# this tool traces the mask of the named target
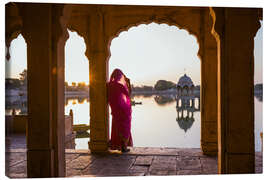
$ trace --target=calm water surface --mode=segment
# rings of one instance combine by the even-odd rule
[[[181,116],[176,109],[176,101],[168,99],[160,102],[155,99],[155,96],[146,97],[142,96],[136,96],[132,99],[138,102],[142,102],[142,105],[138,105],[132,106],[132,134],[135,147],[167,147],[190,148],[199,148],[200,144],[201,120],[199,111],[193,113],[194,120],[190,119],[187,121],[178,122],[176,117]],[[89,124],[89,100],[85,99],[68,99],[65,108],[65,113],[68,114],[70,109],[72,109],[74,114],[74,124]],[[261,145],[260,132],[262,132],[262,102],[255,98],[255,147],[256,151],[261,151]],[[76,145],[75,149],[88,149],[88,144],[89,138],[80,138],[75,140]],[[195,100],[195,108],[199,103]],[[184,112],[184,116],[186,116],[186,112]],[[111,121],[111,115],[110,117],[110,123]]]

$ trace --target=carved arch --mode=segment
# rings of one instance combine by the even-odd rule
[[[19,10],[16,4],[11,2],[5,5],[5,42],[7,49],[6,55],[6,59],[8,60],[10,59],[10,55],[9,50],[10,44],[12,40],[18,37],[18,36],[21,32],[23,24],[22,19],[19,13]]]
[[[178,23],[174,21],[170,18],[157,18],[156,16],[152,16],[147,20],[139,20],[135,23],[130,23],[119,27],[111,33],[107,40],[107,49],[106,54],[107,52],[107,59],[106,59],[108,62],[111,56],[111,52],[110,49],[111,43],[113,39],[119,37],[119,35],[123,32],[128,32],[130,28],[134,27],[138,27],[140,25],[148,25],[152,23],[155,23],[161,25],[161,24],[165,24],[169,26],[175,26],[180,30],[185,30],[191,35],[195,37],[199,47],[197,55],[200,60],[202,60],[201,55],[200,55],[202,50],[201,49],[200,42],[199,37],[200,39],[200,35],[194,31],[192,29],[185,26],[183,26]]]

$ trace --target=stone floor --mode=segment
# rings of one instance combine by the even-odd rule
[[[129,153],[122,154],[116,151],[112,151],[108,154],[98,155],[91,154],[89,150],[82,150],[66,149],[66,177],[78,176],[82,177],[87,176],[137,176],[162,175],[178,175],[217,174],[217,157],[209,157],[202,154],[200,149],[166,148],[147,148],[133,147]],[[27,162],[26,157],[26,152],[24,140],[23,138],[14,137],[11,139],[6,139],[8,145],[6,149],[6,176],[13,178],[25,178],[27,169],[26,166]],[[262,173],[262,152],[256,152],[256,173]]]
[[[131,148],[131,152],[123,154],[113,151],[105,155],[93,155],[87,150],[80,150],[66,149],[66,177],[79,176],[129,176],[137,176],[160,175],[178,175],[217,174],[217,157],[210,157],[202,155],[200,149],[188,149],[166,148],[141,148],[137,147],[135,148]],[[26,149],[12,149],[6,152],[6,175],[11,178],[26,178]],[[256,173],[262,173],[262,153],[256,153]]]

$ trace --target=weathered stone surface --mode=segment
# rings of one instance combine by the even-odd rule
[[[92,161],[96,158],[92,156],[81,155],[83,156],[80,156],[74,159],[70,162],[66,164],[67,168],[70,168],[78,170],[82,170],[86,168],[88,166],[89,166],[90,163],[92,163]]]
[[[26,160],[26,154],[24,153],[12,153],[12,156],[11,153],[6,153],[6,161],[8,166],[13,166],[22,162]]]
[[[71,161],[72,161],[81,155],[79,154],[65,154],[66,165]]]
[[[186,156],[188,157],[193,156],[197,156],[195,157],[200,156],[204,156],[202,152],[199,148],[182,148],[178,151],[178,155],[181,156]]]
[[[199,157],[177,157],[177,170],[201,170],[201,163]]]
[[[163,170],[153,169],[146,175],[154,175],[158,176],[163,175],[176,175],[176,173],[177,175],[176,170]]]
[[[140,155],[178,155],[178,151],[177,148],[154,148],[150,147],[152,148],[146,147],[135,147],[130,149],[132,150],[127,154]]]
[[[6,168],[6,173],[8,177],[15,178],[19,176],[20,177],[26,177],[27,171],[27,161],[22,161],[24,162],[18,163],[16,165],[9,167],[8,168],[7,170]]]
[[[135,165],[139,165],[150,166],[152,162],[153,158],[153,156],[138,156],[136,159],[135,163],[133,164]]]
[[[27,178],[26,174],[24,173],[18,173],[20,174],[14,173],[12,173],[8,176],[11,178]]]
[[[73,176],[77,176],[82,175],[82,174],[81,170],[68,167],[66,167],[66,176],[68,177]]]
[[[259,173],[257,174],[263,173],[263,168],[261,167],[255,167],[255,173]]]
[[[134,165],[128,170],[131,172],[144,172],[144,173],[148,172],[150,164],[149,166],[141,165]]]
[[[177,174],[175,175],[198,175],[202,174],[202,171],[200,170],[177,170]]]
[[[77,149],[70,153],[66,153],[66,177],[88,177],[101,176],[99,177],[108,176],[127,176],[172,175],[186,175],[209,174],[217,174],[217,157],[211,157],[199,154],[199,149],[177,149],[178,155],[153,155],[151,148],[147,148],[150,155],[144,154],[103,154],[103,155],[83,153],[77,153]],[[10,177],[18,178],[22,177],[26,177],[26,160],[21,162],[14,157],[25,157],[25,152],[18,153],[18,152],[11,150],[13,153],[6,153],[7,163],[9,158],[13,160],[13,165],[6,169],[6,174]],[[255,173],[262,173],[262,153],[256,153],[256,164]],[[155,147],[153,151],[157,152]],[[184,155],[186,156],[180,156],[180,154]],[[188,154],[193,156],[187,156]]]
[[[218,164],[217,159],[216,157],[212,158],[214,157],[202,157],[204,158],[200,158],[201,164],[202,166],[202,170],[205,172],[211,171],[212,172],[218,173],[218,169],[217,168]]]
[[[155,156],[153,161],[150,167],[150,172],[163,171],[176,171],[176,157],[174,156]]]
[[[65,153],[68,154],[90,154],[91,153],[89,149],[77,149],[79,150],[75,149],[65,149]]]

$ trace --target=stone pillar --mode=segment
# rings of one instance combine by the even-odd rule
[[[103,14],[101,10],[97,8],[96,13],[92,13],[89,20],[89,40],[87,43],[87,52],[86,54],[89,59],[90,65],[89,64],[90,76],[90,134],[90,138],[89,147],[92,153],[99,152],[107,152],[108,148],[109,133],[108,117],[107,92],[106,84],[108,71],[107,64],[107,44],[105,39],[104,18]]]
[[[202,150],[205,155],[217,155],[218,150],[217,139],[217,44],[214,37],[211,33],[212,25],[212,19],[210,15],[209,10],[204,11],[204,13],[201,13],[201,36],[200,41],[201,47],[199,53],[201,57],[201,83],[200,96],[199,100],[198,109],[200,109],[200,103],[202,103],[201,114],[201,146]]]
[[[215,35],[218,45],[218,129],[218,172],[223,174],[232,173],[254,173],[255,169],[254,124],[254,50],[254,37],[260,26],[258,15],[261,9],[253,8],[210,8],[211,14],[213,18],[214,24],[213,34]]]
[[[64,5],[48,4],[22,3],[18,3],[23,22],[22,34],[27,42],[27,63],[28,99],[28,104],[27,141],[27,175],[29,178],[36,177],[65,177],[65,152],[64,145],[65,141],[64,100],[64,47],[67,37],[66,30],[61,26],[64,21],[62,16]]]
[[[198,110],[200,110],[200,107],[201,101],[199,96],[198,101]]]

